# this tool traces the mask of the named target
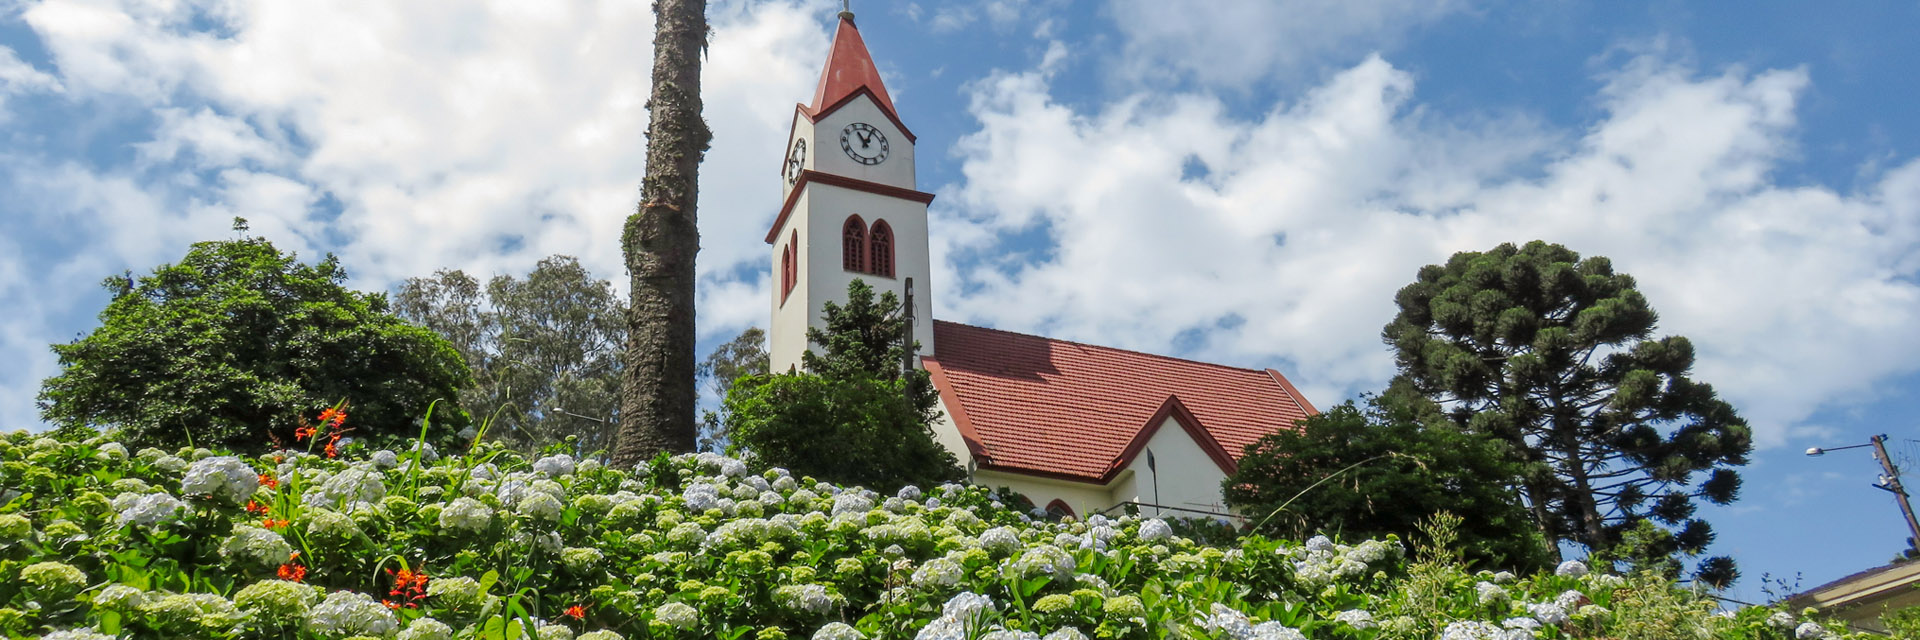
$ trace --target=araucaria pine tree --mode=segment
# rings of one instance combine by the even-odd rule
[[[1741,481],[1733,467],[1745,465],[1752,442],[1747,424],[1709,386],[1687,377],[1695,356],[1690,341],[1678,336],[1653,337],[1657,317],[1628,275],[1615,273],[1606,257],[1582,257],[1563,246],[1536,241],[1519,248],[1505,243],[1487,252],[1458,252],[1444,265],[1428,265],[1396,296],[1399,313],[1383,331],[1383,339],[1394,348],[1402,381],[1439,402],[1459,425],[1509,441],[1530,465],[1519,483],[1548,540],[1576,542],[1601,557],[1641,566],[1678,570],[1677,558],[1701,554],[1715,537],[1708,523],[1694,516],[1699,499],[1723,505],[1735,500]],[[1739,575],[1731,558],[1713,557],[1697,563],[1698,578],[1715,586],[1728,584]]]

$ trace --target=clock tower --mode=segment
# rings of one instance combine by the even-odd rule
[[[772,371],[800,367],[801,354],[808,349],[807,328],[824,328],[824,302],[844,303],[848,284],[861,278],[879,294],[887,291],[912,302],[913,333],[923,356],[934,353],[927,209],[934,196],[916,189],[914,135],[902,123],[849,11],[842,11],[826,64],[811,103],[797,105],[781,168],[783,201],[765,241],[770,245],[773,280],[769,337]]]

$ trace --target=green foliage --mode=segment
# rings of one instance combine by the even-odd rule
[[[440,270],[433,277],[406,279],[394,297],[398,314],[444,335],[473,369],[476,384],[460,393],[463,406],[492,422],[488,434],[524,450],[536,450],[576,435],[576,453],[612,448],[618,416],[622,345],[626,337],[625,304],[606,280],[595,279],[573,256],[557,255],[542,260],[523,279],[508,275],[495,276],[482,287],[479,281],[459,270]]]
[[[1920,607],[1910,607],[1888,612],[1880,617],[1881,622],[1895,640],[1920,640]]]
[[[1752,440],[1747,424],[1708,385],[1688,378],[1694,355],[1690,341],[1679,336],[1653,338],[1656,316],[1627,274],[1616,274],[1605,257],[1585,258],[1561,246],[1535,241],[1519,249],[1507,243],[1487,252],[1458,252],[1444,265],[1423,266],[1416,281],[1397,292],[1398,314],[1382,333],[1394,350],[1401,373],[1395,383],[1433,398],[1459,426],[1509,442],[1530,467],[1516,479],[1550,540],[1580,543],[1602,558],[1619,557],[1613,550],[1651,521],[1669,532],[1668,537],[1638,535],[1638,550],[1665,550],[1683,557],[1700,555],[1715,537],[1706,522],[1694,517],[1696,499],[1724,505],[1736,499],[1741,480],[1733,468],[1745,464]],[[1730,558],[1711,558],[1698,563],[1699,577],[1711,585],[1726,585],[1738,576]]]
[[[316,264],[302,264],[261,237],[196,243],[179,263],[160,266],[148,277],[112,277],[103,284],[115,296],[99,317],[102,326],[74,343],[53,346],[63,370],[45,381],[39,396],[43,418],[63,429],[111,428],[136,445],[220,447],[259,452],[292,442],[299,422],[344,399],[350,402],[356,436],[363,438],[409,438],[417,433],[430,404],[439,399],[434,421],[447,433],[466,424],[466,416],[452,400],[471,378],[458,353],[435,333],[389,314],[384,295],[351,291],[342,285],[347,276],[332,255]]]
[[[804,353],[805,372],[749,376],[736,380],[722,406],[732,450],[749,452],[760,461],[838,482],[880,487],[935,483],[964,477],[954,456],[934,439],[930,425],[939,417],[938,397],[925,370],[902,368],[912,351],[904,343],[904,326],[898,298],[890,292],[875,298],[872,288],[858,278],[849,285],[847,305],[824,304],[825,330],[809,329],[809,340],[823,348],[823,354]]]
[[[1465,519],[1455,533],[1466,560],[1477,566],[1523,571],[1536,570],[1548,564],[1544,543],[1513,486],[1501,480],[1517,477],[1522,470],[1505,443],[1459,429],[1436,417],[1423,417],[1406,403],[1375,396],[1366,398],[1364,408],[1350,401],[1303,421],[1299,430],[1280,430],[1249,446],[1236,472],[1222,483],[1226,503],[1251,517],[1260,532],[1275,537],[1303,538],[1325,530],[1354,540],[1392,535],[1424,544],[1430,542],[1419,532],[1421,523],[1444,511]]]
[[[752,452],[758,460],[838,483],[863,485],[890,491],[905,484],[926,485],[962,479],[953,455],[935,440],[921,413],[905,399],[905,382],[862,378],[836,380],[808,373],[753,375],[739,380],[724,404],[729,417],[733,449]]]
[[[696,368],[696,376],[705,381],[714,398],[725,400],[737,380],[753,375],[769,374],[770,361],[766,346],[766,332],[756,327],[749,327],[734,339],[718,346]],[[704,414],[700,438],[700,451],[720,451],[730,437],[725,431],[726,415],[721,412],[709,411]]]
[[[1467,569],[1429,556],[1409,566],[1394,539],[1343,545],[1319,538],[1300,543],[1249,535],[1223,551],[1174,535],[1162,521],[1130,517],[1030,523],[982,488],[948,485],[884,496],[709,454],[666,456],[627,470],[553,454],[533,460],[492,441],[465,455],[438,458],[425,448],[332,459],[295,453],[236,459],[210,450],[134,451],[100,437],[68,442],[18,432],[0,438],[0,569],[0,637],[263,640],[531,638],[636,639],[1048,638],[1393,640],[1516,637],[1502,628],[1531,625],[1540,640],[1646,638],[1867,639],[1784,612],[1752,606],[1722,618],[1711,600],[1653,574],[1622,576],[1576,570],[1515,576]]]

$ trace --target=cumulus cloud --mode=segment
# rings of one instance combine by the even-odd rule
[[[1352,57],[1396,43],[1407,31],[1464,9],[1463,3],[1452,0],[1220,0],[1203,3],[1168,2],[1164,0],[1111,0],[1105,8],[1125,40],[1121,71],[1132,77],[1154,80],[1187,78],[1208,86],[1239,86],[1276,75],[1293,75],[1319,64]]]
[[[176,259],[191,241],[225,237],[232,216],[248,217],[253,230],[309,258],[327,251],[341,255],[360,289],[384,290],[401,279],[452,266],[480,275],[523,272],[550,253],[575,254],[597,274],[626,286],[618,239],[643,174],[653,19],[648,3],[623,1],[329,2],[46,0],[23,5],[17,16],[42,42],[52,63],[39,71],[0,48],[0,93],[64,90],[63,99],[113,123],[90,144],[125,143],[98,160],[81,162],[19,148],[0,153],[12,176],[6,187],[18,212],[0,221],[0,238],[36,237],[33,291],[0,279],[0,301],[10,308],[2,354],[31,365],[0,373],[0,387],[12,390],[0,419],[31,424],[31,393],[52,369],[47,341],[71,339],[52,328],[81,325],[100,301],[92,285],[108,274]],[[795,101],[809,96],[830,38],[826,18],[839,4],[823,0],[723,0],[711,4],[712,42],[704,67],[705,115],[716,134],[702,170],[701,223],[704,238],[738,237],[771,221],[781,185],[771,159],[780,156]],[[712,335],[736,330],[766,314],[765,248],[757,242],[707,241],[700,256],[702,328]],[[20,272],[22,262],[0,262],[0,278]]]
[[[1920,317],[1920,287],[1914,283],[1920,227],[1920,162],[1901,163],[1856,192],[1776,184],[1771,171],[1794,152],[1795,103],[1809,82],[1800,69],[1706,73],[1658,56],[1642,56],[1608,71],[1593,102],[1601,115],[1584,130],[1558,131],[1516,116],[1447,119],[1421,109],[1412,77],[1376,56],[1343,71],[1299,99],[1249,118],[1233,116],[1207,93],[1143,95],[1083,111],[1053,99],[1047,70],[999,74],[973,87],[971,108],[981,129],[959,143],[966,180],[936,211],[941,316],[1158,352],[1172,351],[1242,365],[1277,365],[1322,403],[1383,385],[1393,368],[1377,331],[1393,316],[1392,295],[1421,265],[1443,261],[1450,253],[1539,238],[1614,260],[1616,267],[1635,276],[1662,317],[1661,331],[1693,337],[1700,354],[1697,376],[1721,389],[1753,421],[1764,444],[1783,443],[1820,406],[1866,392],[1880,379],[1914,370],[1920,342],[1909,329]],[[998,246],[1037,244],[1022,260],[1006,260]]]

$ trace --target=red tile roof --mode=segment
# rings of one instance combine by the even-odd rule
[[[843,14],[814,96],[807,108],[808,114],[817,120],[824,111],[831,111],[861,89],[866,89],[889,117],[895,117],[895,109],[878,71],[852,19]]]
[[[935,355],[922,358],[981,467],[1105,484],[1126,467],[1169,416],[1194,436],[1224,470],[1230,471],[1249,443],[1317,412],[1278,371],[1238,368],[934,320]]]

